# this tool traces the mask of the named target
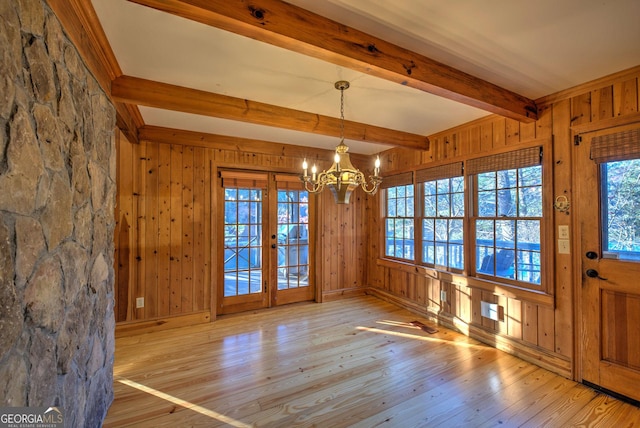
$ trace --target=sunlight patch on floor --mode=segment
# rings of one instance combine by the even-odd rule
[[[251,425],[242,422],[216,412],[206,408],[181,399],[147,386],[131,380],[122,378],[124,379],[117,379],[117,381],[123,384],[139,390],[170,402],[183,407],[187,409],[195,411],[201,414],[238,428],[249,428]]]
[[[479,345],[461,342],[454,341],[431,337],[424,336],[416,334],[404,333],[370,327],[359,326],[355,328],[358,330],[400,337],[415,339],[430,342],[446,343],[460,347],[471,348],[488,348],[484,345]],[[406,325],[410,327],[415,328],[409,324]],[[381,323],[385,322],[378,322]]]

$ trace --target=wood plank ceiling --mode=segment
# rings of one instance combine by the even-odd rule
[[[633,18],[640,15],[640,3],[633,0],[603,1],[568,0],[560,3],[549,0],[516,6],[506,0],[494,0],[491,5],[465,0],[450,6],[434,1],[330,0],[325,2],[265,0],[92,0],[92,4],[71,0],[90,39],[100,46],[102,62],[110,67],[110,88],[118,109],[118,124],[134,138],[149,125],[157,135],[165,128],[200,133],[208,139],[235,137],[328,149],[335,147],[340,132],[339,95],[332,83],[342,79],[352,81],[352,88],[345,92],[345,136],[353,153],[372,154],[393,146],[426,148],[429,135],[493,112],[525,123],[537,119],[536,98],[640,63],[640,30]],[[569,31],[569,24],[584,23],[579,33]],[[54,9],[62,7],[62,0],[50,0]]]

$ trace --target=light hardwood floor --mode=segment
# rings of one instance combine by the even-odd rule
[[[222,317],[213,323],[116,339],[114,378],[115,399],[105,421],[104,427],[268,426],[273,427],[311,426],[324,427],[495,427],[640,426],[640,408],[613,398],[444,328],[431,335],[411,325],[410,321],[419,320],[432,325],[416,315],[373,297],[363,297],[321,304],[300,304],[252,313]]]

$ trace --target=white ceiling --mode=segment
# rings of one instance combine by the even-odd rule
[[[512,0],[289,0],[293,4],[441,62],[529,98],[534,99],[640,64],[640,0],[540,0],[535,2]],[[352,87],[345,92],[345,119],[426,136],[489,114],[488,112],[274,46],[122,0],[91,0],[123,73],[128,75],[339,118],[340,93],[333,87],[336,80],[349,80]],[[332,149],[339,141],[332,137],[140,106],[145,124],[290,144]],[[390,147],[385,145],[346,140],[353,153],[374,154]]]

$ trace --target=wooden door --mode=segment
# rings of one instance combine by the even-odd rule
[[[222,202],[219,208],[219,229],[223,238],[218,244],[222,246],[218,265],[224,267],[218,271],[218,313],[223,314],[263,308],[269,306],[268,291],[269,265],[268,261],[269,253],[262,248],[268,241],[268,209],[267,174],[238,171],[221,171],[222,183],[218,200]]]
[[[313,299],[315,295],[312,267],[313,254],[312,235],[310,228],[311,211],[308,191],[304,190],[297,176],[256,172],[224,170],[220,173],[222,180],[219,199],[222,203],[219,208],[219,228],[222,232],[219,266],[223,266],[218,275],[218,314],[224,314],[252,310]]]
[[[575,175],[578,228],[582,288],[581,297],[582,326],[581,351],[582,380],[636,400],[640,400],[640,159],[640,130],[628,127],[584,134],[576,150]]]
[[[276,253],[271,259],[272,267],[272,305],[279,305],[302,301],[313,300],[315,295],[313,268],[313,234],[310,226],[313,222],[313,206],[309,196],[309,192],[304,189],[298,176],[276,174],[274,182],[277,196],[275,203],[270,210],[275,218],[270,222],[275,226],[271,233],[272,245],[272,251]]]

